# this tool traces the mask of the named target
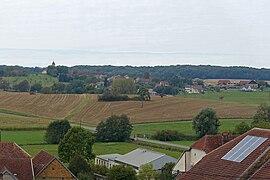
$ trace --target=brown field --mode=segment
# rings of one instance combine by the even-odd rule
[[[163,121],[184,120],[191,119],[202,109],[208,107],[214,108],[220,118],[249,118],[253,116],[256,110],[256,105],[243,104],[230,102],[222,102],[203,99],[197,99],[173,97],[166,97],[162,98],[154,96],[150,102],[144,102],[144,107],[141,109],[141,102],[132,101],[122,102],[97,102],[97,95],[46,95],[42,94],[30,95],[27,93],[0,93],[0,109],[5,109],[13,111],[21,112],[38,116],[59,119],[65,119],[65,118],[79,122],[81,120],[83,124],[95,125],[113,114],[127,114],[133,123],[154,122]]]

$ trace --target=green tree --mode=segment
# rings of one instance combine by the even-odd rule
[[[64,93],[65,91],[66,85],[63,83],[56,83],[52,86],[52,90],[56,93]]]
[[[50,144],[58,144],[60,141],[68,131],[71,127],[69,122],[66,120],[59,120],[52,122],[49,124],[44,137],[45,141]]]
[[[140,100],[144,101],[147,100],[145,101],[150,101],[151,99],[150,94],[147,88],[143,87],[140,87],[138,90],[138,94],[140,98]]]
[[[58,154],[60,159],[64,162],[69,162],[71,158],[78,154],[85,158],[87,160],[94,158],[94,155],[92,151],[92,147],[94,143],[94,138],[91,132],[79,127],[75,127],[71,128],[60,142],[58,149]]]
[[[109,170],[107,178],[109,179],[107,180],[136,180],[136,173],[134,169],[132,167],[128,166],[121,165],[118,165],[114,166]]]
[[[258,122],[252,122],[251,126],[255,128],[261,128],[266,129],[270,129],[270,123],[267,121],[260,121]]]
[[[9,82],[3,79],[0,79],[0,89],[4,90],[5,91],[9,90],[10,89],[10,85]]]
[[[175,165],[175,163],[167,163],[162,167],[161,172],[160,179],[163,180],[174,180],[176,176],[177,175],[172,174],[172,171]]]
[[[28,92],[30,89],[30,85],[28,81],[26,80],[23,81],[16,85],[14,85],[14,89],[21,92]]]
[[[86,174],[92,175],[91,179],[92,178],[93,180],[93,175],[91,171],[91,169],[89,165],[85,159],[80,155],[76,154],[71,160],[68,166],[68,169],[76,176],[80,175],[79,174],[79,173]]]
[[[43,88],[41,84],[39,83],[35,83],[37,84],[32,85],[30,91],[33,92],[40,92],[42,89]]]
[[[52,88],[50,87],[43,87],[41,91],[42,93],[47,94],[52,94],[53,92],[52,93]]]
[[[97,141],[106,142],[122,142],[128,140],[132,131],[133,128],[131,124],[130,123],[128,116],[124,115],[119,116],[115,115],[113,115],[110,117],[104,122],[103,121],[99,123],[96,129],[96,135]]]
[[[117,78],[118,79],[114,79],[112,83],[113,90],[115,93],[122,94],[133,94],[135,91],[135,84],[133,79]]]
[[[205,108],[207,109],[204,109],[197,115],[193,118],[193,128],[195,131],[198,137],[202,137],[207,134],[217,134],[218,132],[218,128],[220,125],[219,121],[214,110],[210,108]]]
[[[251,129],[251,128],[248,123],[247,123],[243,121],[239,124],[237,125],[236,125],[233,132],[236,134],[241,134],[239,135],[243,134]]]
[[[151,163],[147,163],[149,164],[145,164],[141,166],[139,171],[138,178],[140,180],[151,180],[156,178],[157,177],[157,173],[154,169],[153,171],[153,164]]]
[[[267,104],[261,104],[258,108],[256,113],[253,119],[254,119],[253,122],[254,123],[258,123],[259,121],[263,121],[270,122],[270,106]]]

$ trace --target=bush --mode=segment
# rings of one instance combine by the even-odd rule
[[[98,101],[128,101],[129,99],[130,98],[126,95],[117,95],[110,93],[105,93],[105,94],[98,96]]]
[[[152,138],[160,141],[179,141],[190,140],[194,140],[194,137],[190,136],[187,136],[177,131],[173,130],[160,130],[162,131],[157,131],[153,136]]]
[[[68,121],[66,120],[58,120],[49,124],[44,137],[45,141],[50,144],[58,144],[60,141],[68,131],[71,127]]]
[[[107,178],[109,179],[107,180],[136,180],[136,173],[134,169],[132,167],[128,166],[121,165],[118,165],[114,166],[109,170]]]
[[[101,174],[99,175],[107,176],[107,175],[109,171],[109,169],[105,166],[93,164],[91,167],[94,173]]]
[[[233,133],[235,134],[239,134],[239,135],[243,134],[251,129],[251,127],[246,122],[242,121],[241,123],[235,126]]]

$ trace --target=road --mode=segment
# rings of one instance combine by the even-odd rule
[[[173,144],[168,142],[153,140],[148,139],[144,138],[140,138],[138,137],[134,138],[132,137],[133,139],[146,142],[157,144],[170,146],[175,147],[186,149],[190,149],[190,147],[188,146],[181,145],[177,144]],[[92,127],[84,125],[81,125],[82,128],[93,131],[96,131],[96,127]],[[75,124],[71,123],[71,126],[75,126],[79,127],[80,126],[79,124]]]
[[[151,139],[139,138],[137,137],[133,139],[146,142],[153,143],[163,145],[165,145],[175,147],[186,149],[191,149],[189,148],[191,147],[177,144],[174,144],[162,141],[150,140]]]

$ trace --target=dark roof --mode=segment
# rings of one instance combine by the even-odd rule
[[[252,81],[240,81],[239,84],[242,85],[246,85],[250,83]]]
[[[227,139],[224,136],[220,135],[205,135],[205,136],[201,138],[192,145],[191,148],[198,149],[203,151],[207,153],[211,153],[210,152],[224,144],[224,143],[233,139],[238,136],[228,135]]]
[[[27,153],[22,149],[15,143],[7,142],[0,142],[0,159],[18,158],[29,158],[29,159],[31,158],[29,154]]]
[[[29,158],[16,158],[12,159],[8,158],[6,159],[0,159],[0,174],[5,172],[7,171],[13,174],[17,179],[24,180],[32,180],[34,175],[32,169],[32,160]]]
[[[186,173],[181,175],[179,179],[189,179],[187,180],[198,179],[202,180],[211,179],[217,179],[221,180],[230,179],[236,179],[240,177],[247,176],[246,172],[252,173],[248,175],[249,177],[256,172],[255,176],[259,177],[261,175],[269,175],[264,168],[270,166],[263,161],[270,160],[270,156],[268,157],[263,156],[266,152],[270,155],[270,130],[255,128],[246,133],[232,140],[218,148],[214,150],[208,154],[200,161],[189,171]],[[247,156],[244,160],[240,162],[236,162],[222,159],[221,158],[226,154],[233,148],[243,139],[248,135],[266,138],[268,139],[262,143],[262,144]]]
[[[41,150],[33,159],[33,163],[35,176],[36,176],[46,168],[55,158],[55,157],[45,151]]]

